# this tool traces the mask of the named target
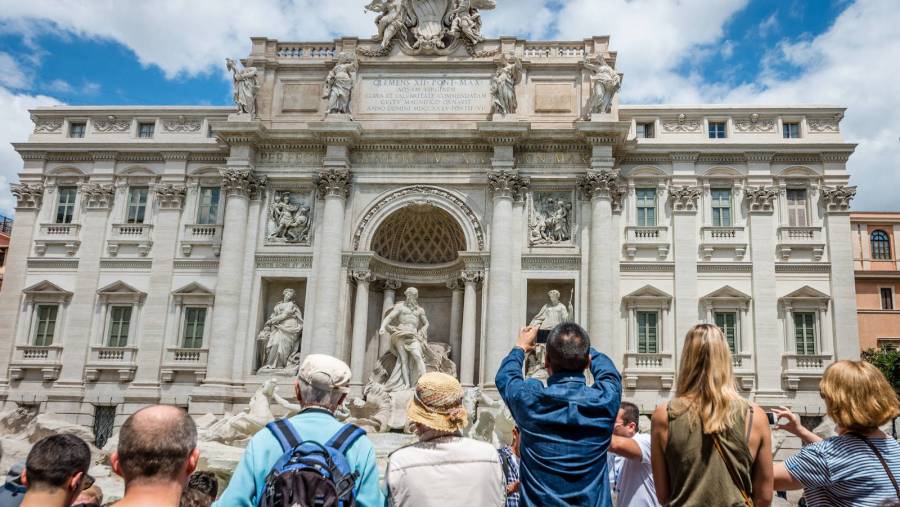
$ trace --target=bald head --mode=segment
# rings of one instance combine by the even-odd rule
[[[141,480],[156,480],[165,481],[178,480],[184,472],[186,464],[197,444],[197,431],[195,423],[183,410],[172,406],[158,405],[141,409],[128,418],[120,430],[117,452],[121,472],[126,481]]]

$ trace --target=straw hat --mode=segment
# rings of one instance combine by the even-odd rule
[[[468,421],[468,414],[462,403],[464,394],[462,387],[457,379],[444,373],[430,372],[421,376],[417,383],[413,399],[411,400],[407,410],[407,416],[409,421],[421,424],[432,429],[445,432],[455,432],[464,428]]]

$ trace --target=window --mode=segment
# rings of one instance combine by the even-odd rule
[[[127,223],[132,224],[143,224],[145,220],[145,215],[149,189],[146,187],[132,187],[129,191],[129,196],[127,210]]]
[[[887,352],[897,351],[900,347],[900,339],[886,338],[878,338],[877,341],[878,347],[884,351]]]
[[[144,139],[150,139],[154,137],[155,123],[149,122],[142,122],[138,124],[138,137]]]
[[[888,287],[880,288],[881,302],[881,308],[884,310],[894,310],[894,298],[893,289]]]
[[[84,138],[86,129],[86,122],[71,122],[69,125],[69,138]]]
[[[198,224],[205,225],[213,225],[218,223],[218,213],[220,197],[220,189],[217,187],[202,187],[200,190],[200,200],[198,214]]]
[[[208,126],[207,133],[207,137],[210,138],[215,138],[216,136],[214,131],[212,127],[210,126]]]
[[[40,347],[44,347],[52,345],[54,336],[59,307],[56,305],[38,305],[36,315],[35,332],[32,345]]]
[[[718,312],[714,313],[714,322],[724,333],[731,352],[733,354],[737,352],[737,314],[734,312]]]
[[[646,353],[653,354],[658,353],[659,349],[658,342],[658,312],[637,311],[636,315],[637,321],[638,353]]]
[[[207,308],[192,308],[190,307],[185,309],[183,344],[183,348],[194,349],[202,348],[203,344],[203,339]]]
[[[657,203],[657,193],[656,189],[651,188],[649,189],[636,189],[637,216],[637,226],[642,227],[655,227],[656,223],[657,213],[656,209]]]
[[[644,139],[653,138],[655,137],[654,127],[654,123],[650,122],[644,123],[636,123],[636,137]]]
[[[870,238],[871,246],[871,255],[873,260],[891,260],[891,253],[890,238],[887,233],[881,230],[877,230],[872,233]]]
[[[727,137],[726,122],[722,121],[709,121],[709,139],[723,139]]]
[[[728,227],[732,226],[732,193],[731,189],[720,189],[711,189],[712,209],[712,225],[716,227]]]
[[[114,306],[110,308],[109,331],[107,345],[109,347],[127,347],[131,321],[132,311],[132,306]]]
[[[807,193],[806,189],[788,189],[786,193],[787,201],[788,222],[790,227],[805,227],[808,225],[807,212],[808,208],[807,203]]]
[[[796,139],[800,138],[800,124],[796,122],[784,122],[783,125],[783,138],[788,139]]]
[[[816,313],[811,312],[793,313],[794,318],[796,347],[798,355],[814,355],[816,352],[816,331],[815,327]]]
[[[55,223],[62,224],[69,224],[73,221],[77,192],[77,187],[60,187],[58,190],[58,197],[56,221]]]
[[[6,249],[4,248],[0,248],[0,267],[2,267],[5,265]]]
[[[95,410],[93,428],[93,432],[95,439],[95,445],[101,449],[107,442],[113,433],[117,407],[115,406],[95,406]]]

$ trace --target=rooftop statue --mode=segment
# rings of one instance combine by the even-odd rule
[[[327,76],[324,89],[323,98],[328,100],[327,110],[328,114],[350,114],[350,108],[351,96],[356,78],[356,74],[358,70],[358,63],[354,55],[350,53],[342,52],[337,56],[337,63],[332,69]]]
[[[603,114],[611,112],[613,99],[621,86],[622,76],[606,62],[606,59],[601,55],[590,56],[586,54],[583,64],[585,68],[591,73],[590,77],[591,85],[591,93],[588,105],[588,116],[592,114]]]
[[[518,57],[502,54],[499,59],[497,70],[491,82],[491,89],[493,100],[493,112],[503,115],[511,114],[515,114],[517,110],[517,99],[515,87],[518,85],[522,78],[523,72],[522,62]]]
[[[232,73],[234,90],[233,93],[233,98],[240,112],[256,117],[257,113],[257,95],[260,87],[258,70],[254,67],[245,67],[241,70],[239,69],[236,60],[227,57],[226,62],[227,69]]]

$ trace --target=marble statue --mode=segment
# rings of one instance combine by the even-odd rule
[[[611,68],[601,54],[594,57],[586,55],[583,64],[586,69],[591,73],[590,77],[591,85],[591,93],[588,105],[588,114],[602,114],[611,112],[613,98],[621,86],[622,76]]]
[[[323,98],[328,100],[327,110],[328,114],[350,114],[351,95],[355,84],[358,67],[358,62],[353,54],[345,52],[341,52],[337,58],[337,63],[328,74],[325,84]]]
[[[573,303],[574,291],[571,292],[568,306],[560,301],[560,291],[552,290],[548,292],[549,303],[544,305],[531,321],[529,326],[538,326],[540,330],[551,330],[561,323],[569,322],[574,312]],[[546,348],[545,344],[537,344],[532,352],[526,357],[525,366],[525,377],[546,380],[548,376],[545,366],[545,360]]]
[[[543,200],[533,199],[529,229],[529,241],[531,245],[548,245],[569,242],[572,238],[572,217],[573,207],[571,203],[561,198],[548,198]]]
[[[271,409],[273,403],[281,406],[289,413],[298,413],[300,409],[299,405],[292,404],[277,394],[277,380],[273,378],[265,381],[262,385],[252,396],[247,408],[232,416],[219,419],[216,423],[201,432],[200,440],[210,442],[218,442],[228,445],[239,445],[244,444],[255,434],[276,418]]]
[[[308,243],[311,223],[309,215],[310,208],[291,201],[291,192],[280,193],[276,192],[269,210],[269,217],[274,227],[267,239],[271,241],[281,241],[287,243]]]
[[[278,371],[283,371],[288,368],[292,358],[299,350],[301,334],[303,327],[303,319],[301,311],[294,301],[295,293],[294,289],[284,289],[282,302],[275,306],[271,315],[264,325],[260,336],[265,336],[265,358],[259,373]]]
[[[481,16],[477,9],[473,8],[471,0],[457,0],[455,8],[450,13],[452,20],[449,34],[456,36],[464,36],[473,44],[481,43],[484,40],[480,33],[482,24]]]
[[[398,303],[387,314],[381,324],[379,334],[383,337],[388,339],[392,350],[398,359],[397,363],[387,385],[396,385],[398,381],[406,389],[413,388],[421,375],[426,373],[426,362],[425,357],[428,350],[427,336],[429,324],[424,308],[418,305],[418,292],[416,288],[410,287],[405,292],[406,300]]]
[[[254,118],[257,114],[257,95],[260,87],[258,70],[254,67],[246,67],[239,71],[236,61],[227,57],[226,62],[227,69],[232,73],[234,90],[233,93],[233,98],[238,108],[240,113],[250,114]]]
[[[373,0],[370,4],[365,7],[365,11],[378,12],[379,14],[375,21],[378,28],[378,33],[372,39],[381,42],[382,48],[386,48],[391,42],[396,34],[400,32],[404,27],[404,12],[403,0]]]
[[[521,60],[517,56],[504,54],[500,57],[497,70],[491,82],[491,90],[493,105],[491,111],[502,115],[515,114],[517,110],[517,98],[515,89],[522,79],[523,69]]]

